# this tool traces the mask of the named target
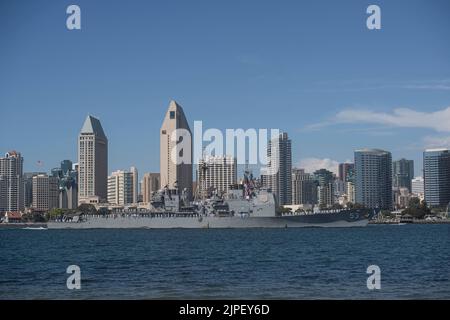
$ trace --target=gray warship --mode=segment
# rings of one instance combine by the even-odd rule
[[[277,211],[277,204],[273,193],[268,189],[257,187],[250,174],[246,173],[241,184],[231,186],[229,191],[222,195],[215,193],[208,197],[198,197],[192,202],[188,201],[186,189],[181,192],[176,189],[171,190],[166,187],[154,194],[150,209],[125,209],[114,211],[109,214],[81,214],[70,216],[63,216],[47,223],[48,229],[103,229],[107,228],[120,229],[127,228],[136,229],[211,228],[287,228],[310,227],[365,227],[376,212],[364,209],[349,209],[306,212],[284,213]]]

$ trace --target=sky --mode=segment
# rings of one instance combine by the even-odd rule
[[[77,160],[77,136],[88,113],[99,118],[109,141],[109,172],[136,166],[140,172],[159,172],[159,131],[170,100],[175,99],[183,108],[192,128],[195,120],[202,120],[204,128],[232,129],[239,128],[277,128],[288,133],[293,143],[293,164],[309,171],[323,167],[336,171],[337,162],[352,161],[354,150],[365,146],[392,151],[393,159],[414,159],[416,175],[421,175],[423,149],[434,147],[450,147],[450,2],[446,0],[371,1],[357,0],[327,1],[198,0],[184,1],[80,1],[25,1],[1,0],[0,8],[0,154],[13,149],[23,153],[25,171],[48,171],[64,159]],[[81,9],[81,30],[68,30],[66,7],[76,3]],[[381,8],[381,30],[368,30],[366,9],[373,3]]]

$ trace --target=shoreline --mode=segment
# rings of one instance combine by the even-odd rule
[[[25,223],[0,223],[0,229],[15,229],[34,228],[47,228],[47,223],[40,223],[29,222]]]
[[[410,221],[406,222],[396,221],[370,221],[369,224],[387,224],[391,225],[406,224],[450,224],[450,219],[446,219],[448,220],[433,221],[419,220]]]
[[[446,224],[450,224],[450,219],[439,221],[423,221],[421,220],[405,222],[393,221],[371,221],[367,224],[372,225],[399,225],[414,224],[435,225]],[[39,228],[43,228],[47,229],[48,227],[47,223],[35,223],[29,222],[31,223],[0,223],[0,229],[22,229],[31,228],[35,229]]]

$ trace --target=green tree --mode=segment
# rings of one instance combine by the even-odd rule
[[[413,217],[413,218],[422,219],[427,215],[431,215],[431,211],[428,207],[426,202],[424,201],[421,202],[419,198],[411,198],[408,204],[408,208],[402,211],[402,215],[406,215],[407,214]]]
[[[94,205],[90,204],[81,204],[77,209],[78,211],[84,214],[97,214],[97,211]]]
[[[103,208],[99,208],[99,210],[97,212],[98,214],[103,215],[107,215],[111,212],[107,209],[109,208],[101,207]]]
[[[419,198],[412,198],[409,200],[408,207],[408,208],[415,209],[419,209],[421,206],[421,202]]]
[[[47,221],[45,216],[41,213],[33,213],[32,217],[32,221],[35,222],[45,222]]]
[[[357,203],[348,202],[346,206],[348,207],[346,208],[353,209],[365,209],[365,206],[361,204]]]
[[[55,208],[53,209],[52,209],[46,213],[46,220],[53,220],[58,217],[64,215],[64,210],[60,208]]]
[[[30,212],[32,213],[27,213],[22,216],[22,221],[25,222],[44,222],[47,220],[45,216],[40,212]]]

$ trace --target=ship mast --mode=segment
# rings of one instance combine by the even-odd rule
[[[200,178],[201,188],[200,193],[201,191],[200,197],[201,195],[201,199],[203,202],[206,198],[207,189],[206,178],[206,174],[208,170],[208,165],[206,164],[206,160],[204,159],[200,167]]]
[[[248,200],[252,198],[253,197],[253,193],[255,186],[255,184],[252,173],[249,169],[249,163],[247,159],[246,161],[244,173],[243,186],[244,197]]]
[[[196,199],[200,199],[202,201],[206,200],[207,192],[206,174],[208,170],[208,166],[206,162],[206,159],[205,150],[203,150],[202,160],[200,161],[199,170],[198,184],[196,192]]]

